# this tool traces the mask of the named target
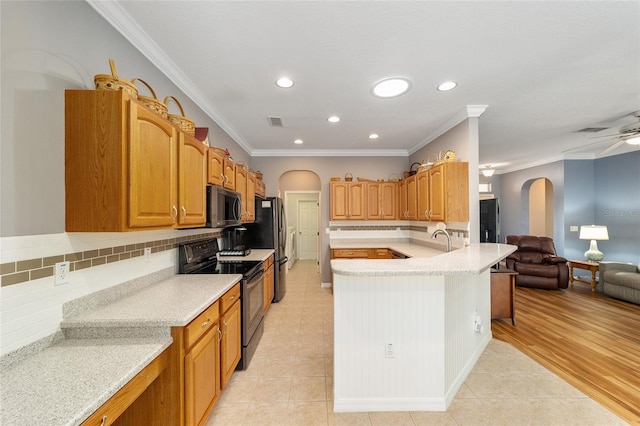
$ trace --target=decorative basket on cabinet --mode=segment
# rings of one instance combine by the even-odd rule
[[[178,106],[182,115],[168,114],[168,118],[171,122],[177,126],[183,131],[191,136],[195,136],[195,122],[184,115],[184,111],[181,104],[175,97],[171,96],[164,97],[164,104],[168,106],[168,100],[173,100]]]
[[[132,82],[119,78],[116,68],[115,63],[113,59],[109,59],[109,62],[111,70],[111,75],[103,74],[96,74],[94,77],[94,82],[96,90],[123,90],[128,93],[134,98],[138,98],[138,90],[135,84]]]
[[[149,84],[143,80],[139,78],[135,78],[131,81],[134,83],[138,81],[144,84],[148,88],[151,93],[153,97],[138,95],[138,99],[146,106],[156,113],[164,118],[168,118],[168,109],[166,105],[162,102],[157,99],[155,92]]]

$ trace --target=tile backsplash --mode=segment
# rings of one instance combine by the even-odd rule
[[[0,264],[1,286],[4,287],[32,280],[53,276],[54,272],[54,265],[59,262],[66,261],[70,262],[69,272],[143,256],[145,248],[151,248],[151,254],[176,248],[179,244],[200,239],[220,236],[220,231],[186,235],[182,235],[164,239],[160,239],[110,247],[106,247],[56,255],[8,262]]]
[[[0,273],[2,280],[0,291],[0,355],[6,354],[58,332],[63,313],[63,306],[66,302],[171,268],[175,269],[177,261],[177,247],[180,243],[199,239],[220,237],[221,229],[202,229],[142,231],[127,233],[68,233],[0,238]],[[54,285],[53,272],[54,264],[63,260],[70,261],[69,284]],[[143,255],[146,247],[151,248],[151,256],[147,260]]]

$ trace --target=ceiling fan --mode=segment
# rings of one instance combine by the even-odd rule
[[[596,137],[599,138],[610,138],[615,141],[614,143],[597,154],[598,156],[603,155],[617,148],[625,143],[632,145],[640,145],[640,111],[636,111],[631,114],[639,120],[637,121],[620,127],[617,134]]]

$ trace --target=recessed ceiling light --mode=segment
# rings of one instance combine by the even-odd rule
[[[332,123],[336,123],[340,121],[340,117],[333,115],[335,116],[331,116],[326,120]]]
[[[369,135],[369,139],[375,139],[379,138],[379,135],[375,133],[373,133]]]
[[[385,79],[375,84],[372,89],[372,95],[383,98],[388,98],[398,96],[408,91],[410,87],[410,83],[407,79],[398,77],[391,78]]]
[[[440,91],[448,91],[454,89],[457,85],[457,83],[452,81],[448,81],[440,84],[437,89]]]
[[[291,79],[287,77],[282,77],[277,80],[276,79],[276,84],[278,87],[285,88],[289,88],[293,86],[294,85],[294,81]]]
[[[295,142],[293,143],[298,144],[303,144],[303,140],[299,139],[297,139],[293,141]]]

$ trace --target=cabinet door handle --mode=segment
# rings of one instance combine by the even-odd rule
[[[186,208],[183,206],[181,206],[181,211],[182,209],[183,214],[182,218],[185,219],[187,214]]]
[[[177,220],[178,215],[178,211],[176,206],[174,205],[173,204],[172,209],[174,213],[172,217],[173,221],[175,222],[176,218]]]
[[[208,320],[201,324],[202,329],[203,328],[206,328],[208,325],[210,321],[210,319],[206,319]]]
[[[221,182],[223,183],[225,182],[225,178],[224,174],[221,174],[220,177]]]
[[[219,337],[219,341],[223,340],[222,339],[222,333],[220,329],[220,328],[217,329]]]
[[[107,415],[103,416],[100,426],[105,426],[106,424],[106,422],[108,417]]]

